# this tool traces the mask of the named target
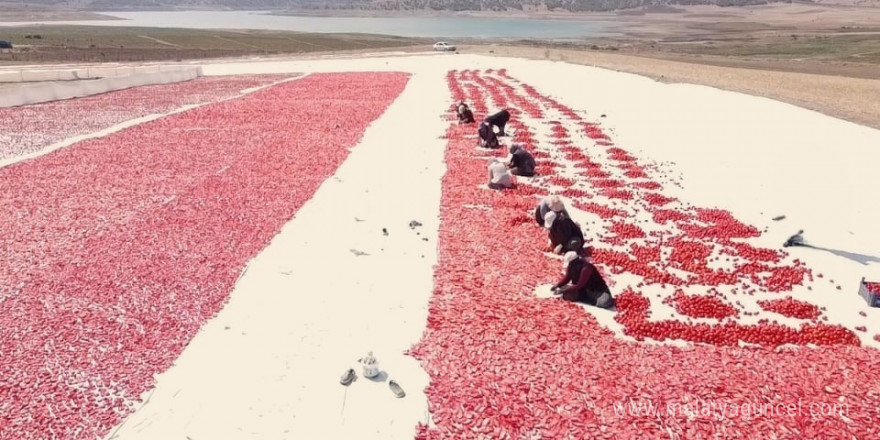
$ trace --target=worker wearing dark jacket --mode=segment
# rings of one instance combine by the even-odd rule
[[[469,108],[464,102],[460,102],[457,107],[458,123],[474,123],[475,121],[473,113]]]
[[[562,295],[563,300],[574,301],[596,306],[602,308],[609,309],[615,307],[615,302],[606,283],[596,267],[592,263],[592,246],[581,250],[579,254],[575,252],[566,253],[565,261],[568,262],[565,276],[553,288],[554,292]]]
[[[534,157],[520,144],[513,144],[510,148],[511,159],[508,165],[510,169],[511,174],[516,175],[530,177],[535,175],[535,169],[536,165]]]
[[[508,122],[510,118],[510,114],[508,110],[504,109],[494,114],[488,116],[483,120],[493,126],[497,126],[499,130],[498,136],[506,136],[505,131],[505,127]]]
[[[545,216],[545,221],[544,226],[549,230],[548,239],[548,248],[558,255],[568,251],[576,251],[580,249],[584,242],[584,236],[579,226],[569,217],[563,214],[550,211]]]
[[[492,127],[489,123],[484,121],[479,125],[478,132],[480,140],[480,146],[486,148],[496,148],[501,147]]]

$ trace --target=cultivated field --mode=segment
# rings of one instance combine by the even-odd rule
[[[0,39],[13,40],[17,49],[0,53],[0,65],[69,62],[127,62],[213,58],[346,51],[374,51],[378,49],[403,48],[419,45],[426,47],[428,41],[388,36],[353,34],[321,34],[248,30],[244,31],[174,29],[90,26],[24,26],[20,27],[0,27]]]

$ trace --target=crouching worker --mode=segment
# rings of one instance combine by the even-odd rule
[[[540,226],[545,225],[545,217],[548,212],[562,213],[566,216],[570,216],[565,209],[564,205],[559,196],[555,195],[547,197],[543,198],[535,210],[534,214],[536,223]]]
[[[473,113],[469,108],[464,102],[460,102],[457,108],[458,121],[461,125],[461,123],[474,123],[475,121]]]
[[[480,140],[479,146],[485,148],[496,148],[500,147],[500,145],[496,135],[491,125],[487,122],[483,121],[478,128],[478,132]]]
[[[494,114],[487,116],[483,121],[487,122],[492,126],[497,126],[499,130],[498,136],[506,136],[505,132],[505,128],[510,118],[510,114],[508,110],[504,109]]]
[[[515,184],[513,176],[508,171],[504,164],[497,160],[493,160],[488,167],[489,175],[489,181],[488,186],[492,189],[498,189],[513,188]]]
[[[605,281],[597,269],[592,263],[592,247],[587,247],[576,252],[572,251],[567,253],[564,258],[565,276],[552,289],[555,294],[561,294],[563,299],[582,303],[606,309],[615,308],[615,302]]]
[[[584,242],[584,237],[580,228],[569,216],[551,211],[546,214],[544,218],[544,227],[549,230],[547,250],[557,254],[561,254],[570,251],[579,251]]]
[[[520,144],[513,144],[510,148],[511,159],[508,165],[510,169],[511,174],[520,176],[531,177],[535,175],[536,162],[533,156]]]

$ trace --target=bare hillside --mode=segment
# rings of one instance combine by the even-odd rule
[[[783,2],[791,2],[791,0],[7,0],[0,5],[11,8],[22,7],[103,10],[205,9],[285,10],[290,9],[323,10],[346,9],[395,11],[400,10],[469,11],[518,11],[535,9],[578,12],[619,10],[644,7],[652,7],[670,5],[700,5],[741,6]],[[875,5],[880,4],[880,0],[823,0],[824,5],[836,3]]]

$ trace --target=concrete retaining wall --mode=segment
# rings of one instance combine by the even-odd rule
[[[78,80],[74,77],[70,77],[71,81],[59,81],[59,71],[32,71],[23,75],[29,81],[51,81],[40,84],[25,85],[0,89],[0,107],[8,107],[60,100],[93,95],[138,86],[156,84],[164,84],[191,80],[201,76],[201,67],[185,67],[175,66],[173,70],[168,67],[161,69],[157,66],[151,66],[157,69],[153,72],[138,72],[133,68],[114,67],[104,68],[96,67],[68,70],[66,74],[75,74],[80,70],[89,70],[83,73],[83,78],[98,78]],[[130,69],[128,75],[116,75],[123,71],[119,69]],[[100,76],[107,73],[112,73],[112,75]]]
[[[49,81],[69,81],[74,80],[132,76],[136,74],[164,72],[195,68],[194,66],[168,65],[155,65],[133,66],[111,65],[80,66],[72,65],[46,67],[38,66],[31,66],[24,68],[13,66],[0,68],[0,83],[38,82]]]

